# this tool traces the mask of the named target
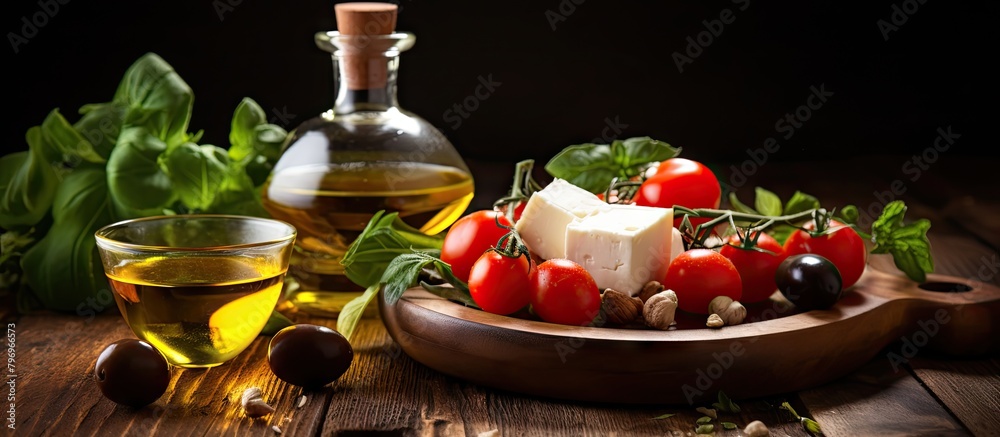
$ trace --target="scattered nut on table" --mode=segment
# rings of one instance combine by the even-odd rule
[[[241,399],[241,404],[247,416],[253,418],[261,417],[272,413],[276,410],[262,399],[262,393],[260,388],[256,387],[250,387],[243,392]]]
[[[721,317],[717,314],[712,313],[708,318],[707,317],[706,326],[710,328],[719,328],[724,327],[725,323]]]
[[[609,288],[602,293],[602,306],[608,321],[615,324],[624,325],[630,324],[641,316],[643,307],[643,302],[638,298],[632,297],[625,293]]]
[[[717,296],[709,303],[709,313],[718,315],[725,325],[731,326],[741,324],[746,318],[747,312],[746,308],[739,302],[734,300],[727,296]]]
[[[645,302],[642,313],[646,324],[651,327],[666,331],[673,324],[678,301],[676,293],[672,290],[664,290],[652,296]]]
[[[770,435],[768,428],[760,421],[756,419],[756,421],[751,422],[744,428],[743,433],[748,437],[764,437]]]
[[[654,280],[647,283],[644,286],[637,297],[644,303],[651,297],[665,290],[665,287],[659,282]]]

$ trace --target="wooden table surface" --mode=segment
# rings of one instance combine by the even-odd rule
[[[137,409],[117,405],[102,397],[91,374],[97,355],[110,341],[133,336],[117,312],[86,316],[43,313],[18,316],[7,309],[4,323],[15,336],[15,377],[6,380],[14,399],[15,430],[2,428],[17,435],[246,435],[275,436],[275,425],[283,435],[491,435],[694,435],[695,422],[702,414],[687,405],[628,406],[579,403],[525,396],[476,386],[436,372],[410,359],[394,344],[377,317],[363,320],[353,341],[357,357],[344,377],[320,390],[304,391],[274,378],[266,363],[267,337],[261,337],[232,362],[209,370],[174,369],[167,393],[151,405]],[[810,435],[777,406],[787,400],[799,414],[816,420],[828,436],[892,435],[1000,435],[1000,356],[952,357],[921,350],[901,364],[889,356],[909,356],[902,341],[889,346],[866,365],[846,377],[823,386],[763,399],[736,399],[743,412],[722,417],[738,425],[740,430],[716,430],[715,436],[740,435],[745,424],[758,419],[769,427],[772,435]],[[761,185],[787,198],[796,188],[817,196],[829,207],[851,202],[863,208],[889,197],[903,199],[909,206],[908,218],[927,217],[932,221],[931,238],[937,272],[1000,285],[1000,202],[997,195],[996,160],[965,158],[944,153],[915,175],[904,170],[911,157],[894,156],[816,163],[768,163],[753,173],[737,191],[745,201],[752,199],[753,186]],[[472,208],[485,207],[508,186],[513,164],[471,163],[477,179],[477,197]],[[249,386],[259,386],[277,412],[260,420],[245,418],[239,405],[240,393]],[[292,314],[294,321],[334,326],[335,321]],[[870,268],[891,269],[884,258],[873,257]],[[729,165],[719,167],[728,175]]]

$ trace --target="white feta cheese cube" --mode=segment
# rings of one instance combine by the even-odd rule
[[[671,250],[674,237],[673,210],[669,208],[645,207],[630,205],[610,205],[608,209],[570,223],[566,226],[565,253],[567,258],[583,266],[593,277],[599,288],[604,289],[609,288],[635,296],[649,280],[663,280],[672,254]]]
[[[530,251],[543,259],[565,258],[565,241],[567,225],[575,221],[610,209],[610,205],[600,200],[593,194],[562,179],[555,179],[543,189],[534,193],[527,202],[520,219],[515,224],[515,228]]]

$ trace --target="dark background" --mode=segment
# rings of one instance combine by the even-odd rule
[[[683,147],[683,156],[710,162],[741,162],[768,137],[778,138],[781,149],[768,159],[788,160],[917,153],[933,145],[937,127],[951,126],[963,139],[948,154],[994,156],[989,128],[995,125],[997,2],[925,0],[862,2],[748,2],[750,6],[728,1],[655,2],[588,0],[578,5],[569,0],[519,2],[402,1],[397,29],[416,34],[416,47],[402,54],[399,81],[399,103],[442,129],[466,159],[481,161],[545,160],[565,146],[600,139],[609,119],[623,126],[617,138],[646,135]],[[205,129],[204,142],[226,147],[231,114],[242,97],[252,97],[266,109],[286,116],[271,120],[290,129],[333,105],[333,80],[329,55],[313,44],[314,32],[336,29],[332,1],[258,2],[87,2],[47,0],[59,8],[16,53],[10,44],[11,33],[24,35],[24,22],[45,9],[35,0],[6,5],[5,94],[5,152],[25,149],[24,132],[57,106],[73,122],[80,105],[109,100],[126,68],[146,51],[158,52],[194,89],[195,103],[191,131]],[[736,19],[679,73],[671,54],[679,53],[725,9],[731,9]],[[774,123],[806,102],[811,87],[822,85],[834,95],[786,140]],[[473,94],[481,76],[502,84],[459,126],[444,113]],[[919,8],[885,41],[876,21],[892,22],[893,5]],[[549,23],[555,13],[566,20]]]

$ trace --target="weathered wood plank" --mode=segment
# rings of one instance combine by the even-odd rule
[[[918,355],[910,359],[909,366],[919,381],[935,394],[946,407],[975,435],[1000,435],[1000,375],[1000,360],[993,358],[966,360],[956,360],[940,357]]]
[[[173,435],[274,435],[271,424],[301,434],[313,434],[318,428],[325,404],[323,392],[316,395],[300,410],[295,405],[302,391],[276,379],[266,365],[267,338],[259,337],[249,349],[229,363],[210,369],[173,369],[171,382],[164,396],[148,406],[139,409],[117,405],[103,397],[93,379],[93,369],[97,356],[106,345],[118,339],[134,336],[116,313],[100,315],[90,320],[68,315],[44,315],[25,317],[17,323],[19,333],[18,354],[18,430],[29,435],[64,435],[69,432],[85,435]],[[255,421],[245,417],[240,406],[240,395],[244,389],[255,385],[261,387],[267,401],[277,409],[276,413]]]
[[[798,394],[809,407],[814,419],[822,425],[824,433],[830,436],[886,435],[906,436],[919,435],[968,435],[967,431],[903,368],[894,370],[884,355],[833,385],[803,391]]]

